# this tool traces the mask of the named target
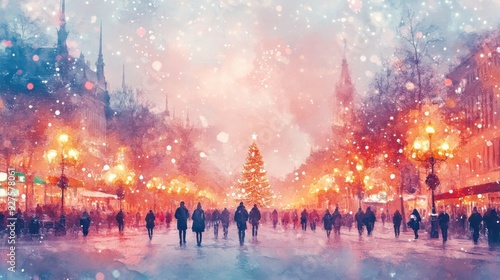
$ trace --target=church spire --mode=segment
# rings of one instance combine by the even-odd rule
[[[68,53],[67,45],[66,43],[69,32],[66,31],[65,8],[65,0],[61,0],[60,5],[59,24],[59,28],[57,31],[57,54],[63,57],[67,57]]]
[[[352,87],[352,83],[348,67],[347,58],[346,60],[347,44],[345,38],[343,39],[344,45],[344,50],[342,62],[341,74],[338,82],[337,87],[341,86],[348,87]],[[352,97],[351,100],[349,101],[352,101]]]
[[[342,59],[340,76],[335,88],[334,98],[335,96],[334,106],[333,125],[339,127],[343,127],[347,125],[352,121],[353,103],[355,92],[354,83],[353,85],[346,57],[347,46],[345,38],[344,41],[344,51]]]
[[[96,64],[96,70],[97,78],[99,83],[105,85],[106,83],[104,73],[104,67],[105,65],[103,60],[102,47],[102,19],[100,22],[100,28],[99,47],[99,51],[98,58]]]

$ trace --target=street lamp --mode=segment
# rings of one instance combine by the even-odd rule
[[[69,180],[64,173],[65,169],[68,164],[74,163],[77,159],[79,155],[78,151],[74,148],[70,148],[66,150],[66,145],[69,141],[69,136],[64,133],[59,135],[57,139],[59,143],[61,148],[60,153],[56,150],[49,150],[46,155],[49,162],[53,162],[59,155],[60,166],[61,170],[61,174],[57,183],[57,186],[62,189],[61,206],[61,214],[65,213],[64,212],[64,191],[68,188],[69,184]]]
[[[425,127],[425,131],[428,137],[428,141],[416,139],[413,144],[411,156],[414,160],[425,162],[429,162],[432,171],[427,176],[425,182],[431,190],[432,209],[431,218],[431,225],[430,238],[439,238],[437,216],[435,204],[434,193],[435,189],[440,185],[439,177],[434,173],[434,165],[439,161],[445,161],[450,156],[452,156],[449,144],[444,140],[436,149],[432,144],[432,138],[435,133],[434,127],[430,123]]]

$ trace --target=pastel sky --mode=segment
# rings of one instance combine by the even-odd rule
[[[461,34],[482,30],[499,29],[500,0],[438,0],[418,1],[374,0],[370,1],[354,0],[163,0],[142,1],[138,0],[66,0],[67,28],[70,32],[68,45],[72,54],[77,55],[82,51],[93,66],[98,52],[99,20],[103,21],[103,49],[106,75],[111,92],[121,86],[122,64],[126,69],[126,82],[131,87],[144,89],[157,111],[165,110],[165,96],[169,97],[169,111],[179,117],[185,118],[188,111],[192,123],[207,130],[200,148],[223,172],[239,172],[245,160],[247,149],[256,133],[269,175],[280,177],[290,172],[304,162],[311,150],[325,143],[330,131],[333,93],[339,74],[345,39],[347,60],[359,96],[367,95],[369,83],[376,72],[381,70],[381,60],[390,56],[397,44],[396,31],[403,10],[408,7],[427,23],[437,25],[445,41],[431,51],[442,58],[444,71],[461,57],[462,44],[459,40]],[[47,33],[55,37],[59,7],[58,0],[1,0],[1,9],[13,10],[22,9],[31,17],[41,19]]]

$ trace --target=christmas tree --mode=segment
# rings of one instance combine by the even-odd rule
[[[273,196],[269,182],[266,175],[266,171],[264,168],[263,160],[258,147],[255,141],[257,137],[253,136],[254,142],[250,145],[247,158],[240,178],[238,181],[240,192],[239,198],[244,201],[247,206],[251,207],[255,204],[259,207],[269,207]]]

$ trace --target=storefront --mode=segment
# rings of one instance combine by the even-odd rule
[[[452,214],[464,212],[469,216],[472,211],[473,207],[477,207],[479,211],[483,213],[489,208],[496,207],[496,208],[500,207],[500,182],[490,182],[490,183],[462,188],[455,191],[451,191],[436,195],[435,198],[437,207],[444,206]]]

